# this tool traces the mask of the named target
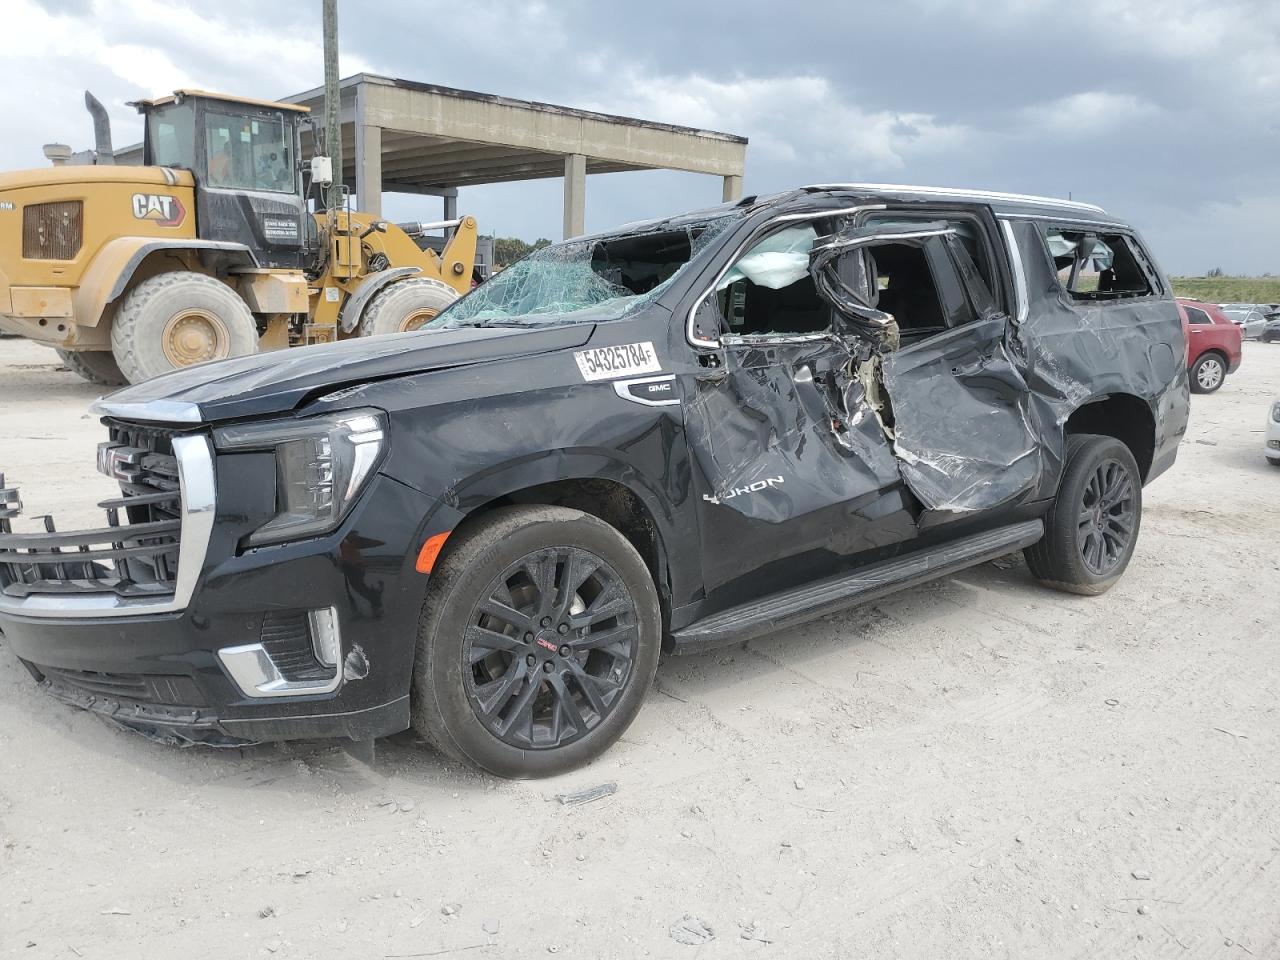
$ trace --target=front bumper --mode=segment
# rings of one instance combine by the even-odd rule
[[[388,477],[376,474],[339,530],[326,537],[236,553],[238,544],[251,524],[263,483],[250,457],[233,470],[219,457],[217,506],[205,558],[188,602],[180,609],[140,613],[117,609],[96,616],[79,597],[60,614],[57,597],[43,597],[40,610],[0,604],[0,634],[32,674],[52,695],[168,741],[228,744],[314,737],[370,739],[402,730],[409,726],[409,684],[426,579],[412,568],[434,500]],[[320,694],[250,695],[234,679],[219,651],[280,641],[286,626],[318,609],[332,609],[340,639],[339,676],[334,689]]]

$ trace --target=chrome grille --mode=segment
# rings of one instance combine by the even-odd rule
[[[0,521],[0,592],[7,596],[20,598],[36,594],[71,594],[113,592],[122,597],[162,597],[173,594],[182,532],[180,478],[172,441],[176,431],[108,422],[110,439],[99,447],[98,466],[119,482],[122,496],[98,504],[106,513],[106,527],[59,533],[51,517],[43,517],[43,533],[14,533],[8,528],[9,520]]]

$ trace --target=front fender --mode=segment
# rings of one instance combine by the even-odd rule
[[[530,488],[557,482],[599,480],[614,482],[624,487],[640,501],[654,525],[660,564],[666,573],[672,595],[679,597],[689,590],[697,576],[697,559],[680,556],[679,544],[688,541],[678,536],[678,513],[668,497],[635,468],[605,450],[589,448],[544,451],[489,467],[456,483],[441,496],[423,520],[416,542],[417,550],[431,537],[453,530],[469,516],[486,505]]]
[[[160,252],[194,252],[200,254],[216,253],[224,255],[235,265],[258,267],[257,259],[248,246],[239,243],[188,238],[176,239],[158,239],[142,237],[119,237],[104,244],[85,271],[72,299],[76,324],[93,327],[99,323],[108,306],[124,295],[138,269],[150,255]]]

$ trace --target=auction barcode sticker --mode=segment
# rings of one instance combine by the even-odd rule
[[[574,357],[585,381],[603,380],[643,373],[661,372],[661,367],[652,342],[635,343],[595,348],[575,352]]]

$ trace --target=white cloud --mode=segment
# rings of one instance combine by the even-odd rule
[[[193,6],[161,0],[94,0],[90,13],[54,13],[30,0],[5,0],[6,35],[11,41],[3,55],[9,76],[29,78],[26,84],[9,83],[0,87],[0,112],[13,134],[0,143],[0,170],[40,165],[40,145],[57,140],[78,149],[91,145],[91,126],[82,106],[82,90],[92,88],[112,114],[116,147],[138,140],[142,127],[127,101],[171,92],[179,87],[196,87],[260,97],[280,96],[318,84],[323,71],[317,24],[301,19],[296,30],[280,32],[257,29],[253,20],[217,16],[218,5]],[[344,74],[369,69],[364,59],[343,54]]]
[[[1025,132],[1050,134],[1068,138],[1095,136],[1107,133],[1156,115],[1160,111],[1156,106],[1131,94],[1119,94],[1099,89],[1070,95],[1022,109],[1019,113],[1019,126]]]
[[[944,123],[932,114],[920,112],[866,111],[844,100],[825,78],[813,76],[775,77],[740,77],[722,82],[699,75],[650,75],[631,69],[616,89],[625,90],[621,105],[616,99],[593,107],[663,121],[745,135],[750,139],[749,157],[771,162],[797,163],[809,169],[827,169],[832,176],[860,176],[900,172],[913,157],[940,153],[961,146],[971,131],[960,125]]]

